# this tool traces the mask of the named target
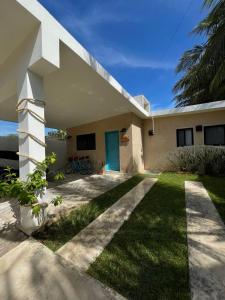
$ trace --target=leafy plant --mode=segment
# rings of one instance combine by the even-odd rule
[[[28,174],[27,179],[24,181],[20,180],[14,172],[12,172],[11,168],[7,167],[5,170],[6,174],[3,180],[0,181],[0,198],[4,197],[8,197],[17,198],[21,206],[22,205],[31,205],[32,209],[34,215],[39,215],[41,208],[41,204],[38,203],[38,197],[43,196],[48,185],[48,183],[45,177],[46,172],[49,166],[55,164],[56,160],[56,154],[52,153],[51,155],[47,156],[45,160],[37,165],[35,169],[32,173]],[[57,196],[50,202],[55,206],[56,206],[62,203],[62,196]],[[60,172],[55,175],[55,180],[60,180],[64,179],[64,174]]]
[[[65,177],[63,172],[59,172],[54,176],[54,180],[56,181],[60,181],[64,179]]]

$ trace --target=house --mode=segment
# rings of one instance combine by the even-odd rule
[[[146,170],[160,171],[167,170],[171,170],[170,155],[175,152],[178,147],[197,145],[206,145],[225,146],[225,101],[218,101],[205,104],[194,105],[185,107],[158,111],[153,112],[149,111],[149,116],[142,118],[131,112],[83,125],[67,129],[70,137],[68,141],[68,149],[69,155],[89,156],[95,161],[99,162],[103,161],[107,170],[112,170],[126,172],[142,172]],[[129,139],[122,140],[125,134]]]
[[[100,167],[103,163],[107,171],[141,172],[145,169],[150,170],[164,170],[170,168],[168,157],[170,152],[175,151],[177,147],[202,144],[225,145],[225,101],[221,101],[182,108],[152,112],[149,101],[143,96],[132,97],[47,11],[37,0],[4,0],[0,4],[0,120],[18,121],[20,178],[26,178],[27,174],[32,171],[37,163],[45,158],[45,127],[68,128],[68,156],[90,156]]]

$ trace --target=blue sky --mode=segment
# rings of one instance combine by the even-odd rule
[[[127,1],[123,0],[91,0],[93,1],[73,0],[39,0],[62,25],[120,82],[129,93],[133,95],[144,94],[150,101],[154,110],[174,106],[172,89],[178,77],[175,73],[175,68],[179,59],[185,50],[189,49],[195,44],[200,42],[200,38],[190,34],[191,31],[204,16],[207,11],[202,9],[203,0],[131,0]],[[0,135],[15,131],[15,125],[8,123],[0,123]]]

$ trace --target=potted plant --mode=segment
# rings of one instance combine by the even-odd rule
[[[12,172],[11,168],[8,167],[5,169],[6,173],[3,180],[0,181],[0,197],[6,197],[15,198],[18,200],[20,207],[20,228],[28,234],[30,234],[41,226],[46,221],[47,217],[46,208],[51,203],[56,206],[62,203],[62,197],[58,196],[53,199],[50,203],[45,202],[41,202],[40,199],[44,196],[48,183],[45,177],[46,172],[49,166],[54,164],[56,161],[56,156],[53,152],[51,155],[46,157],[46,159],[38,164],[33,172],[28,175],[25,181],[20,180],[15,173]],[[60,173],[55,174],[55,180],[60,180],[64,178],[64,174]]]
[[[98,166],[97,174],[102,175],[104,174],[104,166],[105,166],[104,162],[101,162]]]

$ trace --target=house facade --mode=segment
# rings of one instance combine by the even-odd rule
[[[170,161],[170,156],[176,151],[178,147],[204,145],[225,146],[225,101],[218,101],[218,102],[189,106],[182,108],[152,112],[149,112],[149,117],[143,119],[137,116],[133,113],[124,114],[68,129],[69,138],[68,143],[68,156],[89,156],[98,166],[103,165],[107,171],[136,172],[143,172],[144,170],[159,171],[172,170],[173,167]],[[80,139],[83,139],[83,144],[80,148]],[[89,143],[90,139],[92,139],[93,143]]]
[[[94,162],[97,168],[104,167],[106,171],[139,172],[146,170],[165,170],[170,169],[169,156],[177,147],[208,144],[217,145],[224,145],[225,101],[216,102],[183,108],[152,112],[149,101],[143,96],[133,96],[127,92],[113,76],[109,74],[77,40],[36,0],[8,0],[0,2],[0,118],[2,120],[18,122],[18,150],[20,175],[21,179],[27,178],[27,174],[33,171],[36,165],[45,158],[47,144],[45,138],[45,128],[67,128],[70,138],[67,142],[67,156],[89,156]]]

